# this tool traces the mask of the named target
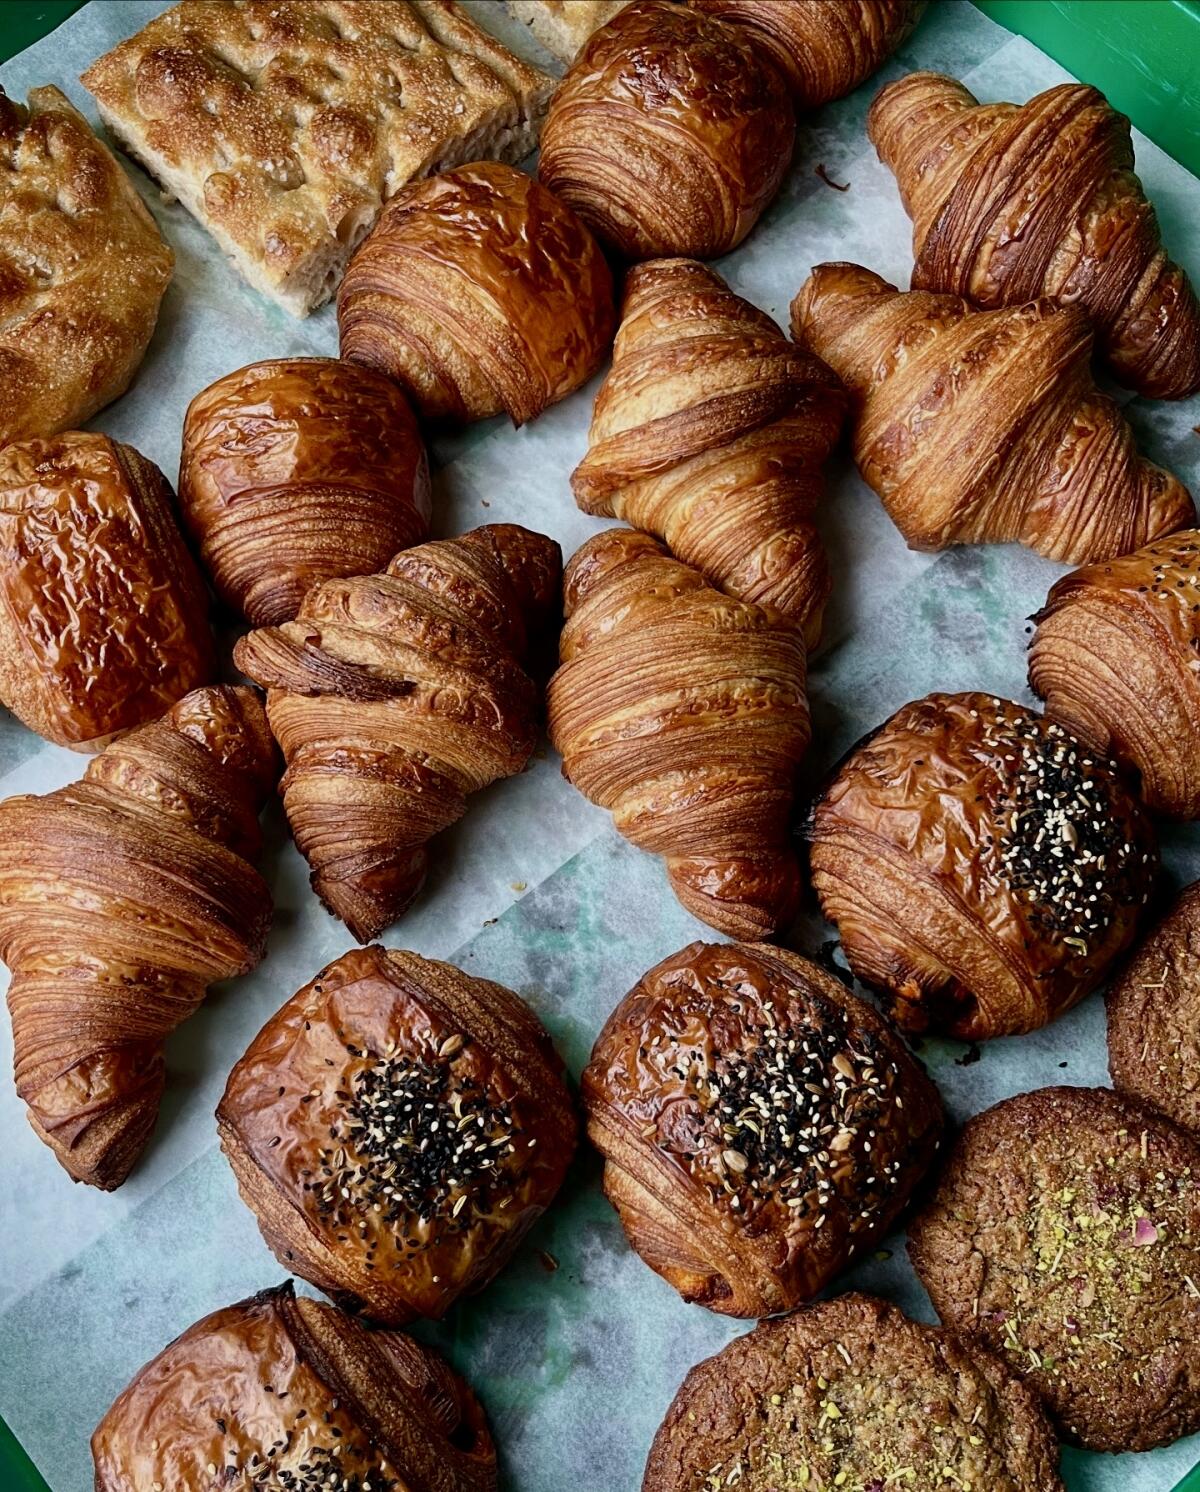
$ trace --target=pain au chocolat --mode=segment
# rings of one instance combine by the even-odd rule
[[[345,1304],[389,1324],[442,1315],[459,1296],[482,1287],[497,1273],[556,1194],[574,1149],[577,1131],[573,1105],[549,1037],[528,1007],[511,990],[418,955],[374,946],[349,952],[318,974],[268,1021],[231,1074],[217,1113],[220,1137],[244,1199],[258,1217],[263,1236],[283,1264]]]

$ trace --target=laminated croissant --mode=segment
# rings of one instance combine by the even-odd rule
[[[381,574],[324,581],[309,592],[292,622],[251,632],[235,646],[235,664],[268,692],[267,714],[288,766],[280,790],[297,846],[308,861],[316,894],[365,943],[406,911],[424,883],[430,839],[462,816],[469,794],[523,769],[536,743],[540,712],[537,688],[520,663],[556,611],[562,558],[554,541],[514,525],[487,525],[457,539],[427,543],[399,553]]]
[[[538,177],[581,216],[604,242],[631,260],[678,254],[710,259],[731,250],[747,235],[778,188],[789,163],[795,135],[794,113],[782,75],[742,29],[667,0],[634,0],[589,39],[553,95],[543,132]]]
[[[330,1305],[295,1295],[289,1283],[217,1311],[193,1325],[137,1373],[102,1418],[91,1440],[96,1492],[211,1492],[219,1486],[277,1492],[395,1492],[408,1488],[442,1492],[497,1492],[496,1453],[482,1410],[470,1389],[435,1352],[398,1331],[372,1331]]]
[[[611,529],[586,542],[573,557],[563,580],[567,621],[560,640],[561,665],[548,686],[549,733],[569,780],[592,801],[612,811],[615,825],[634,845],[665,856],[672,889],[689,912],[730,937],[767,937],[787,925],[798,904],[801,877],[789,833],[796,770],[810,740],[803,637],[780,613],[723,595],[646,534]]]
[[[1155,212],[1135,174],[1129,122],[1093,87],[1076,83],[1054,86],[1021,106],[1005,103],[981,105],[959,81],[937,74],[918,71],[882,89],[868,115],[868,132],[883,162],[893,170],[915,230],[913,288],[960,294],[982,307],[1015,306],[1047,294],[1078,305],[1088,314],[1109,371],[1117,380],[1151,398],[1184,398],[1200,389],[1200,306],[1183,270],[1165,255]]]
[[[830,364],[851,391],[853,454],[864,480],[875,490],[912,549],[936,550],[958,543],[1019,541],[1047,557],[1078,564],[1122,554],[1195,521],[1193,500],[1178,478],[1138,455],[1131,429],[1115,403],[1096,389],[1089,369],[1092,335],[1081,307],[1043,299],[1010,309],[975,312],[960,297],[917,291],[902,293],[867,269],[837,263],[818,265],[791,305],[795,338]]]
[[[815,0],[689,0],[694,8],[744,27],[787,79],[798,109],[811,109],[844,96],[873,74],[911,32],[924,8],[924,0]]]
[[[430,516],[429,469],[421,436],[402,389],[380,373],[336,359],[298,358],[254,363],[224,376],[192,399],[185,416],[179,490],[183,512],[219,596],[253,625],[267,625],[291,619],[311,585],[334,576],[370,573],[382,567],[394,553],[426,537]]]
[[[1138,773],[1140,797],[1151,809],[1182,820],[1200,818],[1200,531],[1192,529],[1162,538],[1135,553],[1078,570],[1058,580],[1035,619],[1037,626],[1029,650],[1030,687],[1046,702],[1046,711],[1099,754],[1112,755]]]
[[[90,763],[82,780],[43,796],[15,796],[0,803],[0,956],[12,972],[8,998],[13,1025],[15,1080],[32,1126],[73,1179],[111,1190],[124,1180],[149,1139],[164,1087],[163,1041],[200,1005],[209,984],[249,971],[263,955],[271,911],[270,890],[251,863],[262,844],[257,815],[274,781],[275,753],[262,707],[251,689],[220,686],[193,691],[159,721],[123,737]]]
[[[572,475],[572,488],[583,511],[622,519],[666,542],[674,555],[734,597],[778,608],[802,627],[810,647],[816,643],[830,582],[825,553],[811,517],[824,492],[820,466],[836,442],[845,406],[844,392],[829,368],[789,343],[769,317],[730,291],[718,274],[695,261],[676,259],[640,264],[629,272],[611,369],[596,398],[586,456]]]

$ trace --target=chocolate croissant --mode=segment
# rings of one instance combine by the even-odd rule
[[[1192,529],[1159,540],[1133,554],[1078,570],[1057,581],[1035,619],[1037,626],[1029,652],[1030,687],[1046,701],[1046,711],[1098,753],[1111,754],[1138,773],[1140,797],[1153,810],[1181,819],[1200,818],[1200,531]]]
[[[548,1035],[528,1007],[508,989],[412,953],[373,947],[351,951],[320,972],[270,1019],[235,1066],[217,1111],[221,1144],[233,1167],[244,1202],[256,1213],[265,1239],[282,1263],[347,1306],[395,1326],[419,1316],[441,1317],[460,1295],[479,1289],[496,1275],[556,1194],[575,1147],[574,1108]]]
[[[678,254],[710,259],[731,250],[745,238],[780,185],[790,160],[795,134],[794,112],[783,77],[742,29],[667,0],[634,0],[591,37],[553,95],[542,136],[538,176],[588,223],[604,242],[631,260]]]
[[[590,1138],[605,1158],[604,1187],[635,1250],[687,1300],[731,1316],[760,1317],[787,1311],[813,1296],[891,1227],[934,1155],[942,1125],[938,1092],[885,1020],[838,981],[802,957],[763,945],[692,944],[649,971],[612,1013],[596,1043],[581,1082]]]
[[[6,445],[0,452],[0,700],[29,727],[56,744],[93,752],[121,733],[154,720],[188,691],[211,680],[217,670],[207,591],[177,525],[173,496],[161,471],[135,449],[98,433],[72,432]]]
[[[261,845],[257,815],[274,780],[275,753],[262,707],[250,689],[219,686],[189,693],[161,720],[120,739],[90,763],[82,780],[43,796],[17,796],[0,803],[0,956],[13,973],[7,998],[13,1022],[15,1081],[34,1130],[73,1178],[109,1190],[123,1182],[149,1139],[164,1089],[163,1041],[200,1004],[209,984],[249,971],[263,955],[272,906],[268,888],[251,863]]]
[[[789,833],[796,769],[811,739],[803,638],[781,613],[724,596],[647,535],[614,529],[595,536],[576,552],[563,579],[567,620],[560,642],[561,665],[548,686],[549,733],[569,780],[592,801],[612,811],[616,828],[638,847],[664,855],[672,888],[688,911],[732,938],[769,936],[786,925],[798,905],[801,877]]]
[[[818,265],[791,305],[795,339],[832,365],[852,394],[852,451],[864,480],[876,491],[911,548],[933,550],[960,543],[1020,541],[1046,557],[1079,564],[1124,553],[1195,521],[1193,500],[1177,477],[1139,456],[1130,428],[1114,401],[1097,391],[1088,368],[1093,338],[1083,309],[1044,298],[1010,309],[977,313],[957,296],[899,291],[870,271],[851,264]]]
[[[1059,725],[1016,704],[979,693],[934,694],[903,707],[846,758],[815,806],[809,827],[812,881],[825,916],[835,922],[852,972],[890,997],[897,1020],[908,1029],[945,1031],[968,1040],[1025,1032],[1047,1024],[1099,984],[1108,968],[1131,942],[1155,878],[1157,858],[1148,822],[1113,765],[1096,756]]]
[[[299,358],[257,362],[222,377],[190,401],[184,423],[179,492],[184,514],[219,596],[254,625],[276,624],[294,616],[308,589],[322,579],[375,572],[396,552],[426,537],[430,518],[429,468],[421,436],[404,394],[394,382],[371,369],[335,359]]]
[[[1184,272],[1164,252],[1157,217],[1135,174],[1129,122],[1093,87],[1076,83],[1055,86],[1020,106],[1007,103],[981,105],[960,82],[934,73],[918,71],[881,90],[868,115],[868,132],[883,162],[892,169],[914,226],[914,288],[959,294],[981,307],[1016,306],[1045,294],[1080,306],[1095,327],[1100,350],[1114,378],[1150,398],[1184,398],[1200,389],[1200,306]]]
[[[637,265],[628,275],[611,370],[596,397],[587,454],[572,476],[572,488],[583,511],[624,520],[664,541],[677,557],[734,597],[778,608],[803,628],[810,647],[816,643],[830,582],[826,556],[811,517],[824,492],[820,466],[837,440],[846,401],[839,382],[826,366],[788,343],[770,318],[731,292],[719,274],[694,261],[675,259]]]
[[[197,1322],[139,1371],[104,1416],[91,1439],[96,1492],[210,1492],[215,1487],[243,1487],[258,1492],[398,1492],[402,1488],[447,1492],[496,1492],[496,1452],[480,1406],[469,1388],[433,1351],[398,1331],[372,1331],[325,1303],[294,1296],[290,1283],[216,1312]]]
[[[413,184],[391,197],[377,224],[353,256],[338,293],[337,312],[342,358],[383,372],[402,385],[425,417],[475,421],[505,412],[518,427],[583,384],[598,368],[612,335],[615,316],[611,275],[599,246],[579,217],[535,180],[507,164],[480,161]]]
[[[361,942],[368,942],[406,910],[424,884],[430,839],[463,815],[468,794],[522,770],[537,743],[539,692],[519,662],[557,610],[562,555],[554,541],[514,525],[487,525],[460,538],[424,544],[397,554],[382,574],[327,580],[309,591],[294,621],[248,633],[234,648],[236,666],[268,691],[267,714],[288,766],[280,790],[296,844],[311,866],[313,889]]]

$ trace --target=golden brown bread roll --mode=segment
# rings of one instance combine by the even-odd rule
[[[220,597],[255,626],[290,620],[312,584],[331,577],[370,573],[382,567],[392,555],[427,536],[430,516],[429,470],[423,442],[405,396],[394,382],[371,369],[331,358],[296,358],[258,362],[224,376],[192,399],[185,416],[179,490],[183,512]]]
[[[838,438],[846,396],[831,369],[790,344],[769,317],[732,292],[717,273],[694,261],[675,259],[636,265],[627,276],[612,368],[596,397],[586,456],[572,475],[572,488],[584,512],[620,518],[664,541],[679,560],[702,571],[711,582],[735,597],[778,608],[802,627],[810,647],[816,644],[830,581],[826,556],[811,517],[824,492],[820,467]]]
[[[943,1120],[937,1091],[885,1020],[832,976],[797,955],[763,945],[692,944],[651,969],[615,1009],[598,1038],[581,1082],[590,1138],[605,1158],[604,1187],[635,1250],[686,1299],[730,1316],[759,1317],[786,1311],[811,1298],[890,1228],[934,1155]]]
[[[0,956],[12,972],[7,999],[13,1022],[15,1080],[33,1128],[73,1178],[109,1190],[123,1182],[150,1137],[164,1087],[163,1041],[200,1004],[209,984],[249,971],[263,955],[271,913],[270,890],[251,863],[262,845],[257,816],[275,778],[275,753],[262,707],[252,689],[217,686],[191,692],[160,720],[124,737],[91,762],[82,780],[43,796],[15,796],[0,803]]]
[[[47,439],[10,444],[0,451],[0,698],[27,726],[58,745],[97,751],[116,735],[153,720],[188,691],[214,677],[216,662],[206,589],[177,526],[172,494],[160,470],[133,448],[96,433],[71,432]]]
[[[711,258],[731,250],[747,235],[778,188],[790,160],[795,134],[794,114],[782,76],[742,29],[665,0],[634,0],[589,39],[552,98],[542,137],[538,176],[588,223],[604,242],[632,260],[672,255]]]
[[[548,685],[549,736],[563,758],[563,774],[592,801],[612,811],[616,828],[638,847],[664,855],[672,888],[688,911],[732,938],[769,936],[786,925],[797,908],[801,878],[789,831],[796,770],[810,739],[803,638],[779,612],[723,596],[646,534],[613,529],[596,536],[576,552],[563,579],[567,620],[560,642],[561,665]]]
[[[1153,810],[1181,819],[1200,818],[1200,531],[1191,529],[1158,540],[1135,553],[1080,569],[1058,580],[1036,617],[1037,627],[1030,647],[1029,672],[1031,689],[1046,701],[1046,711],[1097,752],[1112,755],[1138,772],[1140,797]]]
[[[361,942],[369,941],[405,911],[424,884],[428,840],[462,816],[469,794],[523,769],[536,744],[540,709],[537,689],[520,662],[557,610],[562,555],[554,541],[514,525],[487,525],[457,539],[424,544],[397,554],[382,574],[324,581],[308,593],[294,622],[250,632],[233,652],[237,666],[268,691],[268,716],[288,766],[280,790],[297,846],[311,865],[313,889]]]
[[[529,1008],[508,989],[440,962],[377,946],[351,951],[324,969],[270,1019],[235,1066],[217,1111],[222,1146],[268,1244],[283,1264],[348,1306],[395,1326],[418,1316],[440,1317],[463,1294],[480,1289],[496,1275],[557,1193],[577,1141],[572,1101],[549,1037]]]
[[[1009,309],[977,313],[957,296],[900,291],[870,271],[851,264],[818,265],[791,305],[795,339],[829,363],[851,391],[853,453],[863,478],[877,493],[911,548],[935,550],[958,543],[1019,541],[1051,558],[1077,564],[1121,554],[1195,521],[1193,500],[1178,478],[1140,456],[1119,406],[1096,389],[1089,367],[1093,336],[1082,308],[1043,299]]]
[[[971,1040],[1028,1031],[1048,1023],[1096,987],[1115,958],[1129,945],[1153,883],[1158,861],[1149,824],[1111,764],[1095,757],[1059,725],[1014,703],[978,693],[933,694],[903,707],[846,758],[815,806],[809,828],[812,880],[826,918],[835,922],[852,971],[890,996],[898,1022],[911,1030],[931,1028]]]
[[[882,89],[868,115],[868,132],[883,162],[893,171],[915,229],[913,288],[960,294],[982,307],[1016,306],[1046,294],[1080,306],[1088,314],[1109,370],[1117,380],[1152,398],[1182,398],[1200,390],[1200,306],[1184,272],[1164,252],[1156,216],[1135,174],[1129,122],[1093,87],[1075,82],[1050,88],[1020,107],[1007,103],[981,105],[963,85],[949,77],[918,71]]]
[[[873,73],[895,51],[916,24],[924,7],[924,0],[688,0],[694,8],[745,27],[788,80],[798,109],[811,109],[848,94]]]
[[[355,253],[339,290],[337,307],[341,357],[383,372],[403,385],[424,417],[477,421],[506,411],[518,427],[583,384],[598,368],[612,335],[615,314],[611,276],[598,244],[582,221],[543,186],[513,166],[478,162],[404,188],[389,201],[374,229]]]
[[[211,1314],[188,1329],[139,1372],[106,1413],[92,1437],[96,1492],[209,1492],[216,1486],[275,1491],[399,1492],[400,1487],[444,1492],[496,1492],[496,1454],[481,1408],[466,1384],[430,1349],[397,1331],[372,1331],[327,1304],[294,1296],[290,1282]]]

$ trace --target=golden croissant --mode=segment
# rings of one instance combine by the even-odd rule
[[[801,626],[811,647],[816,642],[830,585],[826,555],[811,517],[824,491],[820,466],[837,440],[846,401],[839,382],[824,364],[790,344],[769,317],[732,292],[717,273],[692,260],[670,258],[635,266],[626,279],[622,322],[614,348],[613,366],[596,398],[587,454],[572,476],[572,488],[583,511],[620,518],[664,541],[678,558],[734,597],[777,607]]]
[[[262,956],[271,914],[271,892],[251,863],[261,845],[257,815],[274,779],[275,752],[259,698],[249,689],[217,685],[185,695],[163,718],[120,739],[91,762],[82,780],[43,796],[17,796],[0,803],[0,956],[12,972],[8,1000],[13,1022],[15,1082],[33,1128],[73,1178],[109,1190],[122,1183],[148,1141],[164,1087],[163,1041],[201,1002],[210,983],[249,971]]]
[[[408,908],[426,878],[428,840],[462,816],[469,794],[523,769],[536,743],[540,712],[537,688],[520,663],[557,608],[562,556],[554,541],[514,525],[487,525],[457,539],[427,543],[397,554],[382,574],[324,581],[309,592],[292,622],[251,632],[236,645],[234,659],[245,674],[268,690],[268,718],[288,765],[281,785],[284,807],[298,847],[311,866],[313,889],[361,942],[369,941]]]
[[[590,539],[574,556],[563,579],[567,619],[560,643],[561,665],[548,686],[550,739],[563,758],[563,774],[592,801],[612,811],[616,828],[636,846],[665,856],[672,889],[689,912],[737,939],[770,935],[786,924],[798,906],[800,873],[789,830],[796,770],[810,739],[803,638],[781,613],[722,595],[647,535],[614,528]]]
[[[795,338],[831,365],[851,391],[853,454],[864,480],[876,491],[911,548],[934,551],[958,543],[1018,541],[1051,558],[1077,564],[1123,554],[1195,520],[1193,500],[1177,477],[1139,456],[1131,430],[1116,404],[1096,389],[1089,370],[1092,336],[1083,310],[1048,299],[990,312],[972,311],[962,298],[921,291],[902,293],[866,268],[837,263],[817,266],[791,305]]]
[[[1157,217],[1135,174],[1129,122],[1093,87],[1076,83],[1054,86],[1019,107],[1010,103],[981,105],[961,83],[935,73],[916,72],[881,90],[868,115],[868,132],[883,162],[892,169],[914,226],[914,288],[961,294],[982,308],[1016,305],[1047,294],[1078,305],[1089,315],[1109,371],[1117,380],[1150,397],[1183,398],[1200,390],[1200,306],[1185,273],[1164,252]]]

